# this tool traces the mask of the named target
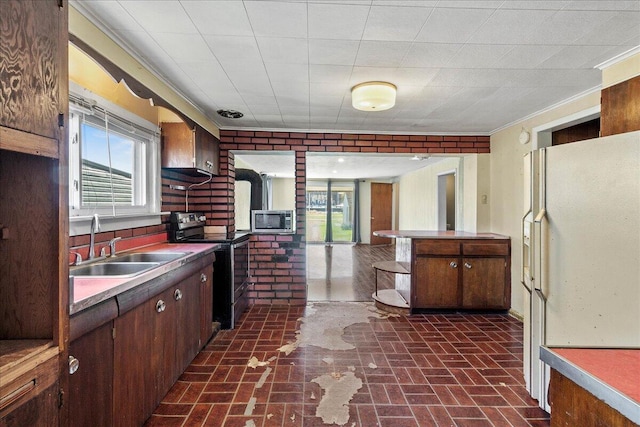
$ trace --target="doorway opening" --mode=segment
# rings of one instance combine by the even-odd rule
[[[456,172],[450,172],[444,174],[438,175],[438,229],[442,231],[447,230],[456,230]]]
[[[329,180],[325,181],[308,181],[306,191],[306,241],[310,243],[347,243],[354,242],[354,231],[356,204],[357,200],[355,196],[355,186],[353,182],[345,182]]]

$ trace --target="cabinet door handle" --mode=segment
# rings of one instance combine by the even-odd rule
[[[183,296],[183,295],[180,289],[176,289],[174,293],[174,299],[177,301],[181,300]]]
[[[465,268],[470,269],[472,268],[472,265],[470,263],[466,262],[464,264]]]
[[[212,169],[213,167],[213,162],[209,161],[208,159],[205,163],[205,164],[207,168],[208,169]]]
[[[70,355],[68,358],[69,364],[69,374],[71,375],[75,373],[79,368],[79,360],[76,358]]]
[[[207,275],[203,273],[202,273],[200,277],[200,281],[203,283],[207,281]]]
[[[156,311],[159,313],[165,311],[166,307],[166,303],[162,300],[158,300],[156,304]]]
[[[449,264],[451,268],[457,268],[458,264],[454,261],[451,261],[453,262],[449,262],[451,263]]]

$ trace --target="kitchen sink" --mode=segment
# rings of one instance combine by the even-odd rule
[[[115,263],[145,263],[149,262],[160,263],[169,262],[177,259],[183,257],[189,253],[186,252],[151,252],[147,253],[134,253],[122,255],[117,255],[106,260],[106,262],[110,264]]]
[[[107,276],[111,277],[124,276],[134,276],[160,265],[160,262],[103,262],[69,269],[69,276]]]

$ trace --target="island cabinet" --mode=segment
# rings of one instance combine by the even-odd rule
[[[199,170],[216,175],[219,173],[219,140],[213,135],[203,128],[197,125],[193,128],[189,128],[184,122],[173,123],[165,122],[161,124],[162,150],[162,168],[176,169],[183,173],[191,175],[197,175]]]
[[[473,240],[469,239],[414,239],[412,251],[414,258],[414,265],[412,277],[412,298],[411,305],[412,309],[493,309],[507,310],[510,306],[510,241],[506,239]]]

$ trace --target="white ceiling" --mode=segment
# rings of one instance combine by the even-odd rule
[[[342,153],[336,154],[307,152],[306,157],[306,180],[321,179],[348,179],[395,178],[407,173],[440,162],[448,157],[443,157],[424,155],[364,154]],[[245,166],[261,174],[265,174],[279,178],[293,178],[295,170],[295,159],[292,152],[259,152],[235,151],[236,168]]]
[[[71,4],[142,62],[159,77],[169,83],[222,128],[245,128],[415,133],[477,133],[488,134],[516,120],[600,85],[602,73],[593,66],[640,45],[640,0],[627,1],[536,1],[304,0],[149,0],[89,1],[71,0]],[[367,80],[386,80],[398,86],[397,106],[389,111],[364,113],[351,108],[350,87]],[[240,120],[225,119],[215,114],[218,109],[235,109],[245,114]]]

